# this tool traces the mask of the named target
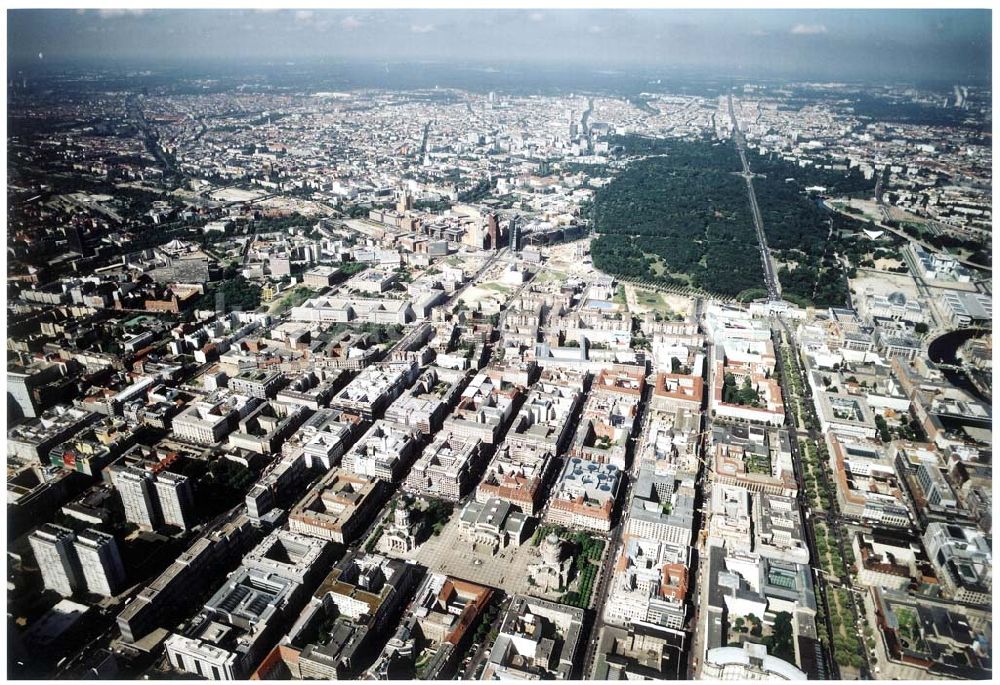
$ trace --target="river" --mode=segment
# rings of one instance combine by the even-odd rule
[[[940,336],[931,342],[928,349],[928,355],[932,362],[953,365],[961,365],[964,363],[956,357],[958,349],[969,340],[987,335],[987,331],[972,329],[960,329]],[[942,368],[942,372],[953,385],[967,391],[979,400],[989,403],[989,398],[985,397],[972,383],[963,371],[956,371]]]

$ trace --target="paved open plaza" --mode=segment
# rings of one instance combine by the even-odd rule
[[[510,594],[524,593],[556,601],[561,593],[544,593],[528,583],[528,567],[539,560],[538,548],[532,544],[530,538],[520,547],[512,546],[499,550],[495,556],[482,544],[473,550],[473,545],[461,536],[459,525],[460,510],[457,509],[439,536],[432,536],[416,549],[406,553],[384,551],[387,555],[401,559],[414,560],[425,566],[431,571],[443,573],[463,579],[501,589]]]

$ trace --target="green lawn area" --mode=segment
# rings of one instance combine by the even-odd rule
[[[847,590],[827,584],[827,608],[834,631],[832,648],[835,661],[840,667],[859,668],[864,664],[862,638],[855,625],[856,619]],[[799,441],[801,467],[806,494],[811,507],[820,511],[833,510],[832,495],[819,478],[828,466],[828,454],[825,444],[806,439]],[[850,570],[854,562],[853,554],[846,544],[842,556],[835,532],[819,519],[813,519],[812,526],[815,535],[817,559],[812,560],[813,565],[822,569],[825,579],[836,581]],[[794,403],[807,423],[816,421],[811,403],[802,396],[803,388],[797,375],[798,363],[789,345],[781,345],[780,352],[783,363],[782,383],[790,403]],[[818,623],[825,608],[819,605]],[[820,637],[825,642],[825,634]]]
[[[763,474],[767,475],[771,473],[771,465],[770,460],[767,456],[751,455],[747,460],[746,466],[749,473]]]
[[[741,302],[749,302],[755,299],[763,298],[767,296],[767,290],[763,288],[750,288],[743,291],[737,295],[736,299]]]
[[[648,309],[666,316],[673,314],[672,310],[663,299],[662,295],[656,291],[637,288],[635,290],[635,299],[638,304]]]
[[[822,570],[829,575],[839,576],[840,569],[836,563],[833,555],[837,553],[836,542],[830,539],[829,530],[825,524],[817,521],[814,525],[814,531],[816,539],[816,548]]]
[[[344,274],[349,277],[361,272],[368,268],[368,264],[359,262],[346,262],[339,265],[339,270]]]
[[[418,509],[418,514],[425,524],[430,527],[431,532],[435,536],[439,535],[449,520],[453,512],[454,505],[447,501],[430,498],[428,498],[422,508]]]
[[[689,286],[691,285],[691,276],[686,273],[670,271],[667,265],[662,258],[658,255],[650,253],[644,253],[650,260],[650,270],[656,277],[664,277],[676,279],[682,281]],[[702,260],[706,259],[703,256]]]
[[[367,553],[371,553],[375,548],[383,533],[383,525],[380,524],[369,538],[364,547],[364,548]]]
[[[798,367],[790,347],[786,345],[781,347],[782,365],[785,372],[784,377],[793,394],[797,396],[801,395],[802,389],[800,380],[797,371]]]
[[[562,283],[567,280],[568,276],[564,273],[545,270],[538,273],[535,280],[540,283],[544,283],[553,282]]]
[[[904,640],[913,644],[918,650],[923,649],[923,640],[920,634],[919,627],[919,619],[916,613],[908,607],[894,605],[893,610],[899,625],[899,636]]]
[[[299,286],[271,304],[269,313],[276,314],[282,313],[294,307],[299,306],[315,294],[313,290],[305,286]]]
[[[819,478],[821,469],[826,468],[826,450],[824,445],[818,449],[808,439],[799,442],[802,471],[806,494],[812,507],[820,511],[829,510],[832,506],[828,493],[823,489]],[[813,409],[807,400],[802,397],[803,387],[797,372],[798,366],[797,361],[789,345],[783,345],[780,349],[783,364],[782,385],[785,391],[789,406],[793,408],[798,419],[807,422],[808,418],[813,416]]]
[[[834,639],[833,648],[835,661],[841,666],[849,666],[857,669],[864,663],[861,654],[862,647],[858,631],[854,625],[856,619],[851,606],[847,590],[829,585],[827,594],[831,621],[834,628]],[[817,522],[814,525],[817,553],[819,554],[821,567],[828,576],[838,577],[845,569],[845,559],[840,556],[836,541],[825,524]]]
[[[625,288],[623,285],[619,285],[616,290],[615,294],[612,300],[615,304],[619,305],[627,309],[627,298]]]
[[[494,282],[490,282],[484,283],[477,284],[480,288],[497,292],[504,293],[509,293],[513,290],[510,286],[504,285],[500,283]]]

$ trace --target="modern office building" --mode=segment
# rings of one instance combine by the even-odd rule
[[[927,527],[923,536],[923,543],[928,557],[947,594],[957,602],[973,605],[989,605],[992,601],[992,547],[987,537],[977,529],[933,521]]]
[[[145,530],[154,530],[163,525],[172,525],[187,531],[193,524],[195,509],[192,484],[186,476],[162,470],[130,465],[112,465],[109,469],[113,483],[121,498],[126,520]]]
[[[378,478],[390,482],[398,482],[402,477],[418,447],[419,433],[417,429],[386,420],[378,420],[343,458],[343,468],[363,477]]]
[[[405,482],[405,488],[413,493],[456,501],[465,496],[475,484],[477,475],[482,468],[483,454],[481,439],[475,438],[464,438],[456,436],[446,430],[440,432],[412,466]]]
[[[258,531],[247,516],[240,515],[199,537],[160,574],[143,588],[119,613],[116,620],[123,642],[132,645],[141,642],[156,630],[172,626],[178,611],[189,611],[196,597],[191,594],[191,587],[204,587],[204,579],[231,568],[258,536]]]
[[[402,394],[416,379],[419,368],[415,362],[406,363],[387,363],[367,367],[353,380],[331,399],[331,407],[354,413],[369,421],[381,415],[391,402]]]
[[[625,627],[640,624],[661,626],[675,630],[683,630],[687,614],[686,607],[686,595],[689,583],[687,565],[689,552],[686,546],[675,543],[666,543],[629,535],[613,568],[613,574],[609,580],[607,602],[605,606],[604,620],[611,624]]]
[[[552,454],[546,449],[513,449],[505,440],[487,467],[485,474],[476,490],[476,501],[483,503],[495,498],[509,502],[526,514],[533,516],[543,507],[543,487],[553,461]]]
[[[693,536],[694,510],[694,479],[690,477],[679,480],[671,474],[659,475],[644,466],[640,473],[633,490],[626,531],[630,534],[661,542],[690,545]]]
[[[514,595],[504,617],[498,636],[493,645],[482,678],[484,680],[523,679],[548,679],[567,680],[579,676],[578,660],[584,616],[582,609],[524,595]]]
[[[46,410],[38,417],[15,426],[7,432],[7,455],[25,463],[35,463],[48,462],[51,449],[70,438],[85,427],[101,418],[100,414],[66,405],[57,405]]]
[[[113,536],[92,529],[88,529],[77,534],[74,546],[81,570],[83,584],[90,593],[106,596],[113,596],[124,587],[125,572],[116,541]]]
[[[615,464],[600,464],[576,457],[571,457],[566,460],[566,464],[553,489],[554,493],[549,504],[546,520],[552,523],[606,532],[611,529],[611,518],[621,479],[621,470]]]
[[[289,511],[288,524],[292,531],[343,544],[352,542],[359,531],[363,530],[377,513],[384,500],[384,489],[380,480],[357,475],[345,469],[333,469]]]
[[[169,662],[178,671],[213,680],[236,680],[248,678],[288,624],[308,599],[308,588],[317,582],[329,559],[330,549],[325,542],[284,530],[277,530],[268,535],[246,556],[238,569],[229,575],[200,612],[182,632],[170,634],[163,645]]]
[[[280,665],[287,677],[298,679],[351,679],[359,676],[360,668],[391,635],[391,631],[424,570],[417,565],[373,554],[352,553],[340,561],[320,584],[307,605],[294,622],[290,631],[265,660],[255,677],[265,679]]]
[[[75,536],[72,530],[50,523],[45,523],[29,535],[28,540],[36,560],[37,565],[42,575],[44,588],[54,591],[65,597],[71,596],[75,590],[83,586],[82,573],[76,551],[73,545]]]
[[[606,625],[601,629],[599,645],[596,652],[594,669],[590,676],[594,680],[665,680],[679,675],[678,669],[680,660],[679,640],[677,636],[642,624],[629,624],[627,629]]]
[[[467,635],[477,624],[477,619],[486,607],[492,594],[489,588],[438,573],[428,573],[416,591],[414,600],[407,610],[394,635],[388,642],[376,662],[366,673],[368,677],[381,680],[417,675],[416,663],[425,664],[419,672],[423,679],[434,680],[446,679],[456,665],[463,652],[461,647]]]
[[[209,445],[220,442],[232,429],[232,423],[233,413],[227,404],[219,402],[195,401],[174,417],[171,423],[172,431],[176,438],[200,444]]]
[[[284,383],[284,376],[279,372],[254,369],[244,371],[235,377],[229,380],[229,388],[232,392],[261,399],[273,399]]]
[[[964,327],[984,324],[989,326],[992,322],[992,300],[990,295],[978,293],[967,293],[949,290],[944,292],[940,297],[940,302],[945,314],[953,325]]]
[[[177,527],[187,531],[193,523],[195,508],[192,483],[186,476],[165,471],[156,474],[155,485],[155,491],[158,503],[158,510],[163,524]]]
[[[707,651],[702,671],[702,679],[711,680],[807,680],[806,674],[782,659],[767,654],[767,650],[764,645],[747,642],[741,647],[717,647]]]
[[[126,521],[133,523],[142,529],[151,530],[156,528],[159,520],[158,509],[158,500],[154,484],[156,479],[152,471],[131,466],[119,467],[112,466],[110,470],[112,481],[122,501]]]

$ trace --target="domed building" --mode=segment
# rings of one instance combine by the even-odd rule
[[[555,533],[550,533],[540,544],[538,549],[539,561],[528,566],[529,582],[544,592],[557,591],[561,590],[567,586],[569,571],[572,565],[572,558],[563,559],[563,543]]]
[[[392,522],[384,529],[383,539],[385,547],[390,552],[405,553],[414,549],[417,545],[417,536],[420,531],[420,526],[414,524],[414,518],[412,514],[413,500],[407,497],[402,497],[394,506]]]

